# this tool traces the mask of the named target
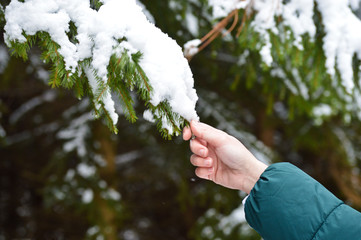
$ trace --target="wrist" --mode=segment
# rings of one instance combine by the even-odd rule
[[[254,159],[246,169],[243,179],[242,184],[241,190],[249,194],[259,179],[262,174],[266,169],[268,166],[262,162],[258,161],[259,160]]]

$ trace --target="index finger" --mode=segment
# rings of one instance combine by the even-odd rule
[[[183,132],[183,140],[187,141],[188,140],[191,138],[192,134],[191,130],[189,126],[185,126],[187,127],[184,127]]]

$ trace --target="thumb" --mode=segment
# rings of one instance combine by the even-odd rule
[[[204,140],[212,145],[217,145],[219,142],[220,137],[222,132],[206,124],[200,122],[194,121],[192,121],[190,125],[191,125],[191,129],[193,134],[198,138],[202,140]]]

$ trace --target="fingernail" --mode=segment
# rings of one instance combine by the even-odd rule
[[[205,157],[206,152],[205,149],[201,149],[200,152],[200,156]]]

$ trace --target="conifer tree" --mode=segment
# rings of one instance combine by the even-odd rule
[[[350,122],[351,118],[361,119],[360,111],[361,107],[359,99],[361,92],[359,84],[360,80],[360,45],[355,43],[361,38],[358,29],[361,25],[361,20],[356,16],[360,1],[346,1],[331,4],[326,0],[280,1],[247,0],[243,1],[234,0],[218,1],[208,0],[207,3],[211,13],[209,18],[213,19],[213,28],[200,39],[193,40],[185,44],[185,50],[188,60],[204,49],[218,37],[234,46],[231,55],[240,58],[234,72],[238,72],[231,88],[236,90],[243,78],[247,82],[247,88],[251,88],[261,80],[263,91],[268,94],[268,112],[271,112],[274,102],[287,100],[291,119],[300,114],[306,114],[315,119],[316,123],[321,124],[323,120],[335,116],[341,116],[346,123]],[[257,65],[249,66],[245,63],[256,58]],[[247,67],[243,72],[244,77],[240,77],[239,73],[243,66]]]
[[[163,49],[163,54],[170,50],[169,56],[176,55],[175,51],[183,58],[180,49],[175,42],[163,34],[155,27],[145,20],[134,0],[128,0],[124,2],[91,0],[88,4],[84,1],[64,3],[55,0],[56,9],[47,9],[47,1],[19,2],[13,1],[6,7],[5,12],[6,23],[5,28],[5,41],[15,55],[27,61],[29,49],[36,45],[42,50],[41,59],[51,66],[51,75],[48,84],[53,88],[62,87],[68,89],[72,89],[79,99],[89,96],[92,101],[95,117],[104,116],[109,127],[114,133],[118,132],[116,125],[118,118],[114,107],[113,95],[117,95],[123,112],[126,118],[133,124],[138,118],[134,108],[134,97],[132,93],[135,89],[139,98],[147,108],[145,114],[146,119],[156,122],[161,135],[165,138],[170,139],[172,135],[178,135],[187,122],[197,118],[194,108],[197,96],[192,88],[193,81],[189,67],[184,58],[171,64],[181,69],[172,76],[170,72],[174,69],[166,69],[172,65],[162,66],[154,65],[155,59],[144,61],[143,66],[149,65],[146,71],[142,68],[142,58],[151,59],[148,48],[158,47],[161,57],[166,58],[168,54],[162,55],[162,46],[154,46],[157,41],[161,44],[166,44],[169,49]],[[123,22],[119,22],[112,26],[107,26],[115,23],[108,20],[103,12],[113,13],[112,18],[122,9],[121,15],[129,11],[141,18],[140,20],[133,17],[127,22],[127,18],[120,18]],[[100,24],[100,30],[90,26],[91,30],[84,29],[91,25],[82,18],[87,14],[95,17],[86,19],[86,21],[94,21],[93,24]],[[150,44],[145,41],[139,43],[139,39],[152,37],[153,31],[156,36]],[[43,21],[55,21],[46,25],[33,19],[37,13]],[[139,33],[144,24],[144,37],[130,28],[138,28]],[[159,74],[153,74],[151,82],[147,73],[159,70]],[[77,7],[77,12],[73,12],[67,5],[72,4]],[[171,86],[177,82],[179,87],[174,93]],[[123,26],[117,30],[110,29],[117,25]],[[150,56],[144,56],[140,49],[146,51]],[[156,78],[164,75],[166,81]],[[129,38],[133,38],[132,43],[127,37],[129,31]],[[132,26],[131,21],[137,21]],[[180,102],[183,96],[184,103]],[[117,9],[111,11],[112,7]]]
[[[156,20],[157,26],[181,43],[204,36],[221,20],[227,17],[227,25],[219,31],[223,38],[216,38],[191,60],[199,94],[198,111],[203,121],[236,136],[261,160],[271,162],[288,161],[300,167],[321,182],[336,195],[357,208],[361,208],[361,180],[359,174],[361,168],[360,147],[360,122],[354,118],[357,108],[350,108],[348,97],[338,75],[332,80],[325,66],[326,58],[322,48],[324,32],[322,16],[316,10],[313,18],[318,30],[313,43],[306,34],[302,37],[303,50],[294,46],[292,29],[283,24],[282,17],[271,18],[272,12],[267,7],[264,16],[277,22],[280,32],[265,31],[270,35],[272,64],[267,66],[260,52],[266,41],[253,27],[257,11],[249,7],[249,15],[244,15],[244,9],[239,9],[237,14],[216,18],[207,4],[215,1],[200,0],[196,1],[172,0],[168,1],[143,1]],[[114,187],[121,195],[121,200],[109,199],[109,206],[118,217],[127,219],[117,222],[119,237],[123,239],[130,232],[141,239],[169,238],[180,239],[261,239],[249,229],[241,216],[241,194],[195,178],[189,163],[189,150],[187,145],[176,141],[166,144],[158,140],[148,124],[141,119],[129,127],[126,121],[118,120],[119,137],[110,139],[112,144],[117,144],[113,150],[117,157],[116,174],[119,183],[104,188],[103,176],[109,178],[109,174],[100,175],[101,163],[93,153],[106,148],[98,145],[99,139],[93,137],[94,122],[87,106],[93,103],[84,99],[77,105],[72,103],[55,110],[50,106],[64,102],[63,91],[57,91],[59,98],[49,102],[44,101],[41,106],[30,110],[14,123],[7,121],[9,116],[14,119],[21,108],[33,100],[31,96],[22,96],[24,89],[6,85],[7,74],[2,76],[0,138],[2,125],[7,134],[3,139],[9,143],[0,149],[4,160],[0,168],[2,177],[9,182],[6,194],[16,189],[21,194],[31,187],[20,182],[12,183],[13,169],[18,178],[27,180],[39,188],[38,178],[31,182],[23,172],[48,172],[44,200],[52,207],[58,207],[74,214],[68,215],[57,213],[52,219],[64,233],[65,238],[74,237],[72,230],[82,222],[87,223],[79,233],[80,239],[87,230],[90,239],[103,236],[102,219],[98,214],[97,196],[108,195]],[[14,195],[3,204],[7,208],[21,209],[20,194]],[[87,178],[81,175],[84,165],[96,170],[94,175]],[[256,0],[247,2],[262,2],[271,4],[297,2],[306,6],[305,1],[268,1]],[[24,216],[16,224],[17,229],[30,224],[32,219]],[[40,228],[44,223],[47,227],[35,231],[52,232],[45,218],[37,221]],[[19,99],[7,98],[7,92],[19,92]],[[9,211],[4,211],[4,221],[10,222]],[[219,3],[239,2],[236,0],[218,0]],[[95,202],[87,202],[92,190]],[[331,115],[321,114],[324,109],[331,109]],[[39,213],[42,209],[34,209],[34,215],[44,216]],[[16,69],[29,69],[22,66],[19,60]],[[58,221],[65,215],[67,225]],[[46,118],[51,107],[51,120]],[[35,57],[30,50],[29,61]],[[12,228],[6,228],[5,235],[10,232]],[[39,115],[47,121],[39,121]],[[298,79],[295,69],[301,74]],[[134,94],[130,94],[136,105]],[[20,234],[13,237],[26,237]],[[11,62],[9,69],[15,67]],[[81,209],[77,215],[75,209]],[[10,161],[15,158],[23,160]],[[43,159],[37,159],[40,154]]]

